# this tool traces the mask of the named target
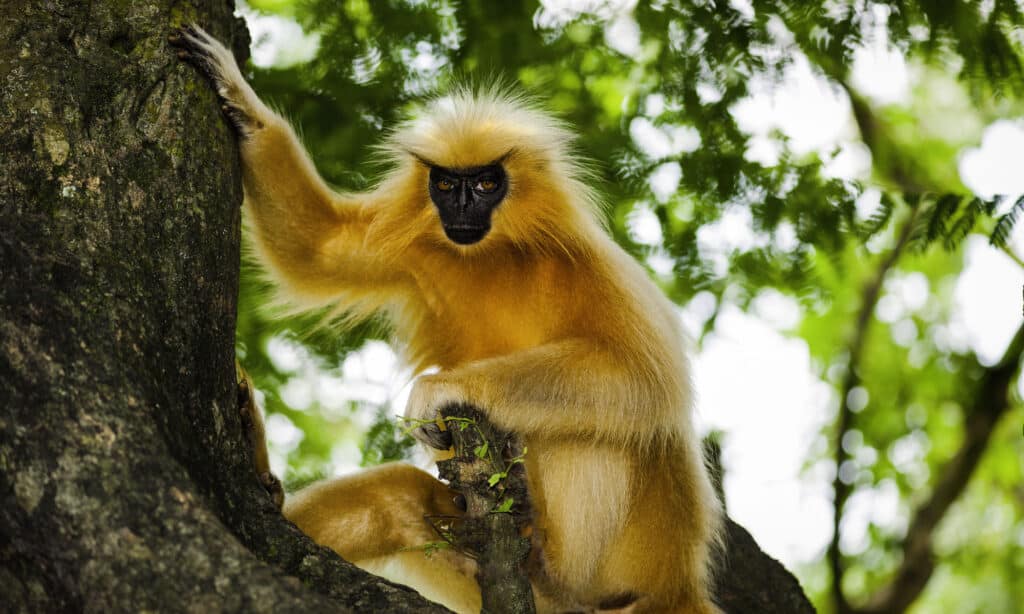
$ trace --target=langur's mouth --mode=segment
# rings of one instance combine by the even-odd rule
[[[446,224],[443,228],[445,233],[448,238],[457,244],[462,245],[470,245],[478,242],[483,239],[490,230],[490,226],[475,226],[455,225],[447,226]]]

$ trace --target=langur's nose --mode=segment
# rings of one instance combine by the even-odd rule
[[[461,184],[458,200],[459,213],[464,214],[468,211],[471,202],[470,187],[468,182],[463,181]]]

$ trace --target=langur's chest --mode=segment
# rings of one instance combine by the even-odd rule
[[[455,362],[488,357],[537,346],[564,335],[571,324],[571,316],[565,307],[568,303],[564,299],[569,289],[563,279],[549,270],[540,268],[533,270],[494,270],[485,273],[478,270],[453,271],[452,276],[428,279],[424,293],[438,327],[436,332],[444,337],[455,356]]]

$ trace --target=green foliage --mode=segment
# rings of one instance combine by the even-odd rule
[[[609,45],[606,14],[581,14],[547,26],[551,13],[536,3],[438,0],[258,1],[250,6],[294,19],[322,42],[314,60],[294,67],[254,69],[254,86],[299,125],[318,168],[329,181],[345,189],[366,189],[382,171],[368,147],[426,96],[460,82],[506,77],[536,96],[581,131],[577,149],[591,163],[607,202],[609,226],[622,246],[646,264],[666,257],[672,272],[656,276],[669,296],[682,305],[702,291],[713,295],[716,306],[702,333],[714,330],[718,311],[727,303],[746,309],[763,290],[773,288],[797,301],[804,314],[794,333],[804,340],[822,380],[840,389],[866,288],[883,268],[882,301],[911,281],[928,285],[927,303],[889,318],[869,317],[862,363],[855,366],[868,400],[855,416],[850,443],[854,492],[875,493],[894,488],[904,518],[921,502],[946,460],[956,453],[964,437],[963,420],[984,368],[964,344],[951,341],[953,290],[963,266],[961,246],[972,233],[984,233],[998,248],[1009,249],[1009,237],[1024,204],[969,194],[958,174],[959,156],[994,118],[1021,115],[1024,80],[1018,32],[1024,22],[1017,2],[1002,0],[985,3],[881,0],[872,3],[751,0],[752,12],[735,8],[743,3],[666,0],[638,3],[631,15],[639,36],[630,56]],[[1019,399],[1013,396],[1014,413],[1005,418],[954,513],[940,527],[938,571],[914,611],[1010,612],[1022,598],[1020,538],[1024,531],[1019,495],[1023,456]],[[362,437],[358,424],[318,405],[297,410],[282,403],[279,390],[300,375],[281,368],[266,351],[271,338],[299,339],[324,369],[336,374],[348,352],[388,333],[378,322],[341,334],[315,317],[275,319],[266,311],[266,290],[244,269],[238,333],[240,359],[265,394],[267,411],[286,417],[306,434],[289,455],[289,476],[308,476],[329,463],[337,443]],[[762,138],[778,150],[773,163],[750,154],[756,142],[737,119],[737,105],[766,93],[754,85],[780,83],[799,57],[850,102],[850,123],[871,155],[870,173],[840,178],[830,169],[839,151],[802,151],[779,129]],[[906,56],[914,82],[905,102],[881,104],[855,89],[852,68],[857,50],[876,43],[880,33]],[[844,554],[848,595],[855,604],[885,585],[898,563],[902,529],[898,526],[869,526],[866,550]],[[412,443],[388,418],[402,408],[380,407],[361,448],[363,465],[405,457]],[[662,231],[659,245],[645,245],[630,231],[630,219],[639,208],[653,211]],[[831,611],[825,566],[810,566],[800,573],[823,612]],[[708,245],[707,229],[742,219],[751,240]],[[651,178],[676,164],[680,170],[678,186],[667,194],[654,191]],[[647,150],[633,135],[642,128],[663,136],[667,146]],[[891,267],[883,266],[905,228],[908,242]],[[828,445],[808,458],[808,466],[834,458]],[[995,512],[1005,538],[985,530]],[[860,208],[872,193],[881,196],[872,211]]]
[[[360,447],[362,454],[361,466],[372,466],[387,462],[408,459],[415,444],[415,440],[409,434],[398,427],[396,421],[382,410],[378,412],[376,419],[367,431],[364,440]]]
[[[492,510],[492,513],[509,513],[511,510],[515,502],[512,497],[508,497],[502,501],[499,505]]]
[[[1022,208],[1024,208],[1024,195],[1015,201],[1010,211],[999,217],[992,232],[990,242],[994,245],[1002,248],[1006,247],[1011,232],[1017,221]]]

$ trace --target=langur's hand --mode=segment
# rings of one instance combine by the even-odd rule
[[[410,419],[424,421],[437,419],[442,408],[450,405],[469,402],[464,393],[455,385],[445,380],[443,374],[421,376],[415,382],[406,407],[405,416]],[[449,449],[452,445],[452,438],[449,432],[441,429],[437,423],[429,422],[413,430],[414,437],[431,447],[441,450]]]
[[[212,83],[221,102],[221,108],[241,136],[246,138],[254,131],[263,127],[262,118],[269,112],[243,77],[234,57],[226,47],[197,25],[192,24],[170,32],[168,39],[169,43],[177,48],[178,57],[189,62],[198,68]]]

